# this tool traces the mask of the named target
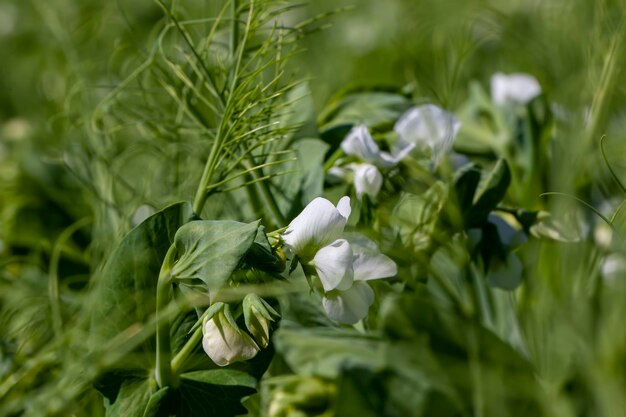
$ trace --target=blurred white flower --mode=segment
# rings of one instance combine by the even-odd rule
[[[626,277],[626,259],[622,254],[616,253],[611,253],[604,258],[601,264],[601,275],[603,279],[609,282],[617,282],[621,278]]]
[[[342,150],[348,155],[357,157],[363,161],[384,168],[389,168],[396,165],[412,150],[415,145],[408,143],[401,147],[396,147],[393,154],[380,150],[365,125],[359,125],[352,128],[348,134],[343,140],[341,144]]]
[[[540,94],[541,94],[541,88],[539,83],[533,76],[522,73],[513,73],[508,75],[501,73],[495,73],[491,79],[491,92],[492,100],[495,104],[500,105],[511,103],[525,104]]]
[[[298,216],[291,221],[286,230],[282,235],[285,244],[291,249],[305,262],[309,262],[318,250],[338,239],[343,231],[351,211],[350,202],[350,197],[344,196],[339,201],[336,207],[328,200],[320,197],[316,198],[309,203]]]
[[[239,328],[230,313],[229,305],[221,303],[222,307],[211,317],[207,317],[203,325],[203,336],[202,345],[204,350],[213,362],[220,366],[225,366],[235,362],[247,360],[252,358],[261,350],[251,337]]]
[[[426,104],[411,108],[401,116],[394,126],[394,130],[399,136],[394,149],[405,149],[410,143],[419,148],[430,148],[432,152],[432,157],[435,164],[438,162],[442,155],[450,151],[461,124],[459,120],[452,114],[432,104]]]
[[[382,187],[383,181],[383,177],[377,167],[368,163],[362,163],[360,164],[352,164],[352,169],[354,172],[354,185],[357,197],[360,199],[365,194],[371,197],[376,197]]]
[[[374,300],[374,292],[366,281],[390,277],[397,274],[397,267],[394,261],[378,251],[374,243],[365,239],[366,243],[353,241],[351,245],[353,252],[352,266],[353,270],[353,280],[352,285],[345,289],[338,287],[334,290],[326,293],[323,299],[323,305],[329,317],[335,321],[347,324],[353,324],[365,317]]]

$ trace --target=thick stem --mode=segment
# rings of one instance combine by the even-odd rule
[[[164,314],[171,297],[172,278],[170,265],[175,251],[175,246],[171,245],[164,259],[158,279],[156,291],[156,349],[156,381],[160,388],[172,385],[174,380],[170,363],[171,359],[170,328],[170,322]]]

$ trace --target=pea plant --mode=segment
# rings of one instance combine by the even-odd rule
[[[65,179],[77,190],[72,199],[76,214],[55,239],[44,274],[30,261],[48,249],[21,242],[9,229],[3,230],[3,280],[44,276],[47,296],[43,319],[12,303],[0,308],[3,317],[11,317],[0,354],[0,414],[10,416],[248,416],[252,417],[349,416],[558,416],[603,414],[567,414],[561,391],[587,392],[577,374],[556,382],[550,377],[557,353],[542,343],[551,323],[541,322],[540,301],[554,282],[536,283],[537,272],[568,267],[543,263],[558,247],[588,241],[602,231],[608,234],[609,276],[621,259],[619,208],[609,217],[579,196],[558,192],[559,184],[551,181],[557,135],[571,121],[531,74],[492,72],[489,86],[474,81],[459,107],[451,108],[406,89],[347,86],[316,108],[306,75],[293,64],[304,38],[325,28],[330,13],[300,20],[300,6],[277,0],[234,0],[198,7],[179,1],[156,0],[159,18],[149,34],[152,41],[125,62],[118,78],[100,93],[88,116],[71,121],[72,138],[62,156]],[[580,279],[573,284],[600,295],[602,283]],[[623,187],[602,147],[605,165],[619,187]],[[16,219],[29,213],[17,208],[11,211]],[[552,201],[564,203],[562,211],[553,210]]]

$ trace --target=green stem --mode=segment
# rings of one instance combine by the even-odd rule
[[[61,304],[59,294],[59,281],[58,270],[65,242],[77,231],[92,221],[92,218],[83,218],[70,226],[61,233],[56,241],[51,254],[50,259],[48,288],[50,301],[51,313],[54,334],[57,338],[61,336],[63,323],[61,309]]]
[[[195,349],[198,344],[202,338],[203,334],[202,325],[195,330],[190,339],[186,342],[182,349],[176,354],[171,363],[171,369],[174,375],[178,375],[182,368],[186,360],[189,356]]]
[[[231,100],[239,79],[238,75],[243,57],[243,52],[251,22],[252,15],[253,3],[251,3],[250,9],[246,26],[246,31],[243,36],[241,47],[238,47],[239,51],[232,51],[237,57],[234,63],[233,74],[229,92],[230,94],[227,101],[224,101],[224,112],[213,144],[198,187],[194,198],[193,209],[196,214],[200,215],[208,196],[207,191],[217,165],[219,155],[222,150],[223,144],[228,131],[226,127],[227,121],[230,116],[231,106]],[[235,6],[235,14],[236,12],[236,4]]]
[[[200,215],[206,201],[207,195],[208,197],[207,190],[211,180],[217,164],[217,159],[223,143],[223,128],[225,117],[220,124],[215,140],[212,145],[209,157],[205,166],[203,172],[194,200],[193,207],[193,211],[198,215]]]
[[[279,208],[277,203],[269,189],[266,181],[256,181],[263,177],[263,173],[261,168],[257,169],[253,169],[254,165],[249,158],[241,162],[242,166],[248,171],[250,177],[256,182],[250,186],[255,187],[266,206],[272,218],[271,222],[267,224],[267,227],[274,228],[286,224],[286,220]]]
[[[328,172],[341,157],[345,156],[345,154],[341,148],[340,146],[330,157],[326,162],[323,169],[324,169],[324,173],[328,173]]]
[[[232,28],[231,33],[230,54],[233,61],[236,56],[238,46],[239,34],[238,8],[239,4],[238,0],[232,0],[231,5],[231,16],[232,22],[231,20]]]
[[[168,318],[164,314],[171,297],[171,291],[172,279],[170,266],[175,252],[175,247],[173,244],[168,250],[162,265],[157,284],[156,295],[156,341],[157,345],[156,358],[156,381],[160,388],[172,385],[174,381],[171,366],[170,324]]]

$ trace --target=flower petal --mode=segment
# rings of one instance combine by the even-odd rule
[[[310,259],[317,249],[328,244],[338,238],[342,232],[347,221],[345,214],[349,215],[350,211],[350,202],[348,197],[341,198],[337,208],[327,199],[319,197],[309,203],[299,215],[291,221],[286,231],[282,236],[285,244],[301,257]]]
[[[347,240],[343,239],[338,239],[331,244],[320,249],[316,254],[312,262],[315,267],[323,287],[326,292],[336,289],[346,289],[351,286],[353,278],[353,270],[352,263],[353,255],[352,250]]]
[[[202,344],[204,350],[214,363],[220,366],[225,366],[234,362],[247,360],[252,358],[258,353],[260,349],[251,337],[246,333],[232,326],[221,311],[204,323]]]
[[[353,252],[353,268],[355,281],[363,281],[391,277],[397,275],[397,265],[393,260],[380,252],[375,242],[362,235],[356,233],[352,234],[348,233],[347,237]]]
[[[495,73],[491,79],[491,89],[492,101],[499,106],[508,103],[516,103],[525,104],[541,93],[541,88],[539,82],[531,75],[520,73],[513,73],[508,75],[501,73]]]
[[[347,324],[354,324],[366,316],[370,307],[374,300],[374,293],[370,286],[366,283],[361,281],[355,281],[351,287],[345,291],[334,291],[326,295],[323,299],[323,305],[330,319]]]
[[[448,152],[452,147],[453,142],[460,127],[460,121],[452,114],[432,104],[427,104],[411,108],[405,112],[396,123],[394,127],[395,132],[400,136],[394,149],[397,156],[408,144],[414,144],[421,147],[427,146],[432,150],[435,161],[444,153]]]
[[[348,155],[355,156],[364,161],[373,163],[379,160],[380,151],[365,125],[359,125],[352,128],[342,142],[341,145],[342,150]]]
[[[363,251],[354,253],[353,262],[354,280],[364,281],[390,277],[397,275],[397,265],[392,259],[381,253],[368,253]]]
[[[350,198],[347,196],[343,196],[339,201],[337,205],[337,209],[340,214],[344,217],[345,221],[347,221],[351,213]]]
[[[376,197],[382,187],[383,181],[382,175],[374,165],[364,163],[354,166],[354,184],[357,196],[360,199],[364,193],[372,197]]]

